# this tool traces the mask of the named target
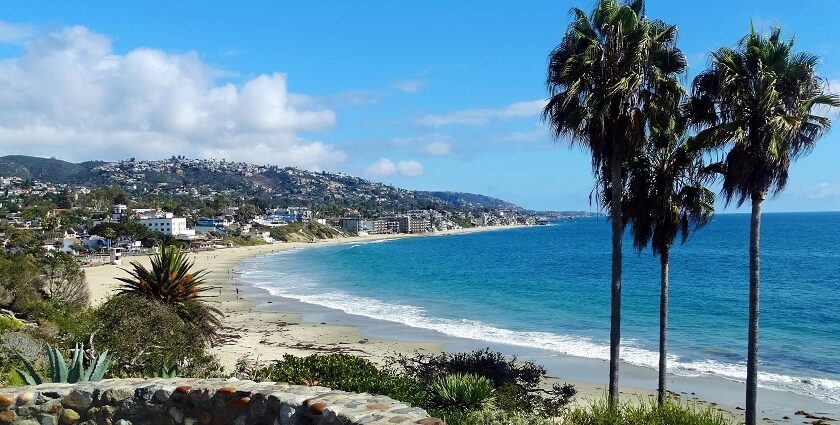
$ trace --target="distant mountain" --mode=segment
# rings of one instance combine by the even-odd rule
[[[298,205],[326,205],[331,204],[373,212],[383,212],[430,208],[442,210],[475,211],[486,209],[522,209],[512,203],[482,195],[468,193],[411,191],[339,173],[316,172],[289,167],[265,166],[236,162],[191,159],[178,157],[157,161],[143,161],[127,160],[116,162],[91,161],[76,164],[56,159],[15,155],[0,157],[0,176],[13,176],[50,182],[94,187],[110,184],[117,184],[136,194],[153,192],[176,195],[190,195],[220,192],[230,196],[269,199],[275,204]]]
[[[494,209],[521,209],[519,206],[500,199],[478,194],[458,192],[440,191],[424,191],[419,193],[430,196],[448,203],[459,209],[471,210],[487,208]]]

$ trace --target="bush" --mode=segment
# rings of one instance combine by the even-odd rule
[[[97,350],[110,350],[114,355],[114,366],[111,373],[124,376],[141,376],[146,373],[177,365],[185,376],[214,376],[220,368],[213,357],[205,353],[205,340],[201,330],[180,318],[175,307],[142,297],[127,295],[113,297],[96,309],[95,315],[99,326],[94,335],[93,340]]]
[[[427,384],[442,376],[459,373],[479,375],[488,379],[496,389],[497,405],[504,410],[517,410],[529,413],[538,413],[548,416],[558,416],[569,402],[576,392],[571,384],[555,385],[549,390],[542,390],[539,385],[547,373],[544,368],[531,362],[519,362],[515,357],[507,358],[501,353],[485,349],[466,353],[443,353],[435,355],[416,353],[412,356],[398,355],[390,360],[391,365],[399,367],[408,376]]]
[[[353,356],[342,354],[321,355],[316,354],[305,357],[296,357],[288,354],[272,365],[254,372],[254,380],[266,380],[299,384],[318,385],[351,392],[364,392],[372,394],[383,395],[417,406],[427,406],[426,387],[411,378],[401,376],[390,370],[378,368],[368,360]]]
[[[441,409],[474,410],[480,410],[490,408],[495,403],[494,389],[490,380],[484,377],[471,374],[454,374],[436,378],[430,386],[432,404]]]
[[[709,407],[703,408],[693,404],[683,404],[677,401],[669,400],[661,407],[654,401],[641,400],[637,403],[623,403],[617,406],[611,406],[606,398],[585,407],[579,407],[569,412],[565,418],[565,423],[572,425],[659,425],[663,424],[674,425],[730,425],[729,421],[725,419],[721,413]]]
[[[44,295],[58,305],[85,306],[89,300],[89,292],[85,274],[74,257],[65,253],[51,253],[44,256],[40,263],[42,271],[41,282],[41,290]]]
[[[448,418],[447,424],[452,425],[545,425],[557,425],[554,421],[540,417],[528,414],[507,412],[496,410],[491,411],[483,411],[471,412],[467,414],[463,421],[459,422],[454,421]]]
[[[7,331],[16,331],[22,329],[23,323],[16,319],[11,317],[4,316],[0,318],[0,334],[4,333]]]

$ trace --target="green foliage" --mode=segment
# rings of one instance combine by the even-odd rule
[[[149,374],[149,377],[156,378],[162,378],[166,379],[178,377],[179,370],[177,363],[169,366],[162,366],[160,369],[153,371]]]
[[[10,317],[4,316],[0,318],[0,334],[9,331],[15,331],[19,330],[23,328],[23,323],[17,319]]]
[[[702,408],[694,404],[683,404],[677,401],[669,400],[663,405],[647,400],[640,400],[636,403],[611,404],[606,399],[593,403],[588,406],[575,408],[566,414],[564,423],[571,425],[659,425],[663,424],[676,425],[732,425],[729,421],[724,418],[722,414],[711,407]]]
[[[321,355],[316,354],[305,357],[298,357],[287,355],[273,364],[254,373],[254,379],[258,381],[268,380],[298,384],[303,383],[314,384],[351,392],[364,392],[386,396],[418,406],[427,406],[426,387],[413,379],[405,377],[386,369],[379,369],[369,361],[358,357],[342,354]]]
[[[92,359],[89,367],[85,367],[85,354],[83,345],[77,344],[73,352],[71,363],[68,365],[59,349],[51,346],[47,348],[49,364],[47,372],[50,378],[50,382],[59,383],[71,383],[91,381],[98,381],[102,379],[110,366],[111,360],[107,350]],[[26,370],[16,369],[21,379],[29,385],[35,385],[43,383],[44,379],[38,374],[31,362],[24,358],[23,362]]]
[[[207,274],[205,270],[193,271],[194,262],[187,257],[187,253],[178,247],[170,246],[159,246],[159,253],[152,257],[150,269],[137,262],[131,262],[132,270],[125,270],[131,276],[116,278],[124,284],[118,289],[118,294],[143,297],[175,307],[182,319],[195,325],[209,341],[216,340],[217,330],[221,325],[219,318],[221,311],[203,302],[203,293],[216,288],[204,285],[204,279]]]
[[[225,244],[231,243],[235,246],[252,246],[265,245],[266,243],[264,240],[248,236],[226,236],[221,240]]]
[[[498,410],[491,410],[487,411],[480,411],[466,412],[462,415],[456,415],[452,414],[448,415],[443,418],[448,425],[555,425],[558,423],[551,420],[534,415],[517,412],[509,412]]]
[[[482,376],[488,379],[497,390],[497,403],[502,409],[519,410],[526,412],[537,412],[551,416],[560,412],[568,403],[576,392],[573,386],[568,384],[555,384],[551,390],[543,391],[539,386],[546,373],[543,367],[530,362],[517,361],[515,357],[507,358],[501,353],[486,349],[465,353],[444,353],[433,355],[417,353],[413,356],[398,355],[391,359],[391,364],[396,366],[408,376],[429,385],[437,378],[451,374],[465,373]]]
[[[207,345],[207,339],[196,325],[182,319],[174,306],[141,297],[122,295],[111,298],[95,310],[95,321],[97,325],[93,340],[97,347],[105,348],[114,352],[115,373],[121,376],[140,376],[149,371],[157,371],[177,365],[180,373],[186,376],[214,376],[220,368],[214,358],[206,354],[204,349]]]
[[[334,227],[325,225],[315,222],[291,222],[285,226],[267,228],[273,238],[286,242],[308,242],[314,239],[328,239],[340,237],[342,233]]]
[[[87,305],[89,298],[89,292],[85,274],[74,257],[68,253],[57,252],[44,255],[40,262],[41,272],[41,292],[56,304],[60,305],[77,307]]]
[[[434,406],[441,409],[464,410],[475,410],[488,409],[495,403],[494,388],[490,380],[484,377],[471,374],[452,374],[436,378],[430,385],[431,401]]]

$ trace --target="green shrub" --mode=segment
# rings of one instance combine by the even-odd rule
[[[392,366],[396,366],[408,376],[427,384],[442,376],[460,373],[479,375],[488,379],[497,390],[497,405],[504,410],[516,410],[529,413],[537,413],[547,416],[558,416],[577,391],[569,384],[554,384],[550,390],[543,391],[539,386],[546,373],[544,368],[531,362],[518,361],[515,357],[508,358],[501,353],[486,349],[464,353],[443,353],[435,355],[416,353],[412,356],[398,355],[390,360]]]
[[[533,415],[516,412],[508,412],[497,410],[479,411],[468,413],[462,422],[456,422],[448,418],[447,424],[450,425],[556,425],[557,423],[552,420]]]
[[[453,374],[437,378],[430,384],[431,402],[438,408],[450,410],[479,410],[491,408],[495,402],[493,385],[486,377],[470,374]]]
[[[177,365],[180,373],[184,376],[204,377],[217,376],[220,368],[214,358],[205,352],[206,342],[201,329],[181,319],[175,306],[164,304],[147,298],[129,295],[114,296],[96,309],[95,316],[98,327],[94,335],[95,346],[99,349],[107,349],[114,353],[114,373],[120,376],[141,376],[146,372],[159,370]]]
[[[650,400],[641,400],[636,403],[624,403],[612,407],[605,397],[602,401],[592,403],[588,406],[574,409],[565,416],[565,423],[572,425],[659,425],[663,424],[674,425],[732,425],[729,421],[725,419],[721,413],[709,407],[701,407],[695,404],[683,404],[677,401],[669,400],[662,406]]]
[[[387,396],[417,406],[425,406],[427,402],[426,388],[415,380],[397,374],[390,370],[378,368],[368,360],[345,354],[320,355],[316,354],[305,357],[298,357],[290,355],[284,355],[283,359],[254,372],[254,380],[266,380],[299,384],[318,385],[351,392],[362,392]]]
[[[15,331],[19,330],[23,328],[23,323],[17,319],[10,317],[4,316],[0,318],[0,334],[1,334],[7,331]]]

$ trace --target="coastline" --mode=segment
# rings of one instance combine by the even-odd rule
[[[328,240],[317,243],[281,243],[251,247],[229,248],[192,254],[197,267],[209,270],[208,283],[220,289],[210,300],[223,312],[225,342],[212,350],[227,371],[232,371],[238,360],[245,357],[263,364],[281,358],[284,354],[301,355],[338,352],[358,355],[379,363],[395,353],[410,354],[416,351],[434,352],[470,350],[498,344],[452,338],[430,331],[425,335],[405,325],[371,319],[359,320],[356,316],[271,295],[240,280],[236,269],[241,260],[289,250],[390,239],[452,235],[517,228],[525,226],[500,226],[475,228],[421,235],[376,235]],[[575,371],[559,381],[573,383],[578,391],[575,402],[582,404],[604,397],[606,386],[600,383],[603,365],[598,361],[567,356],[535,357],[524,355],[519,357],[542,364],[549,360],[564,365],[560,367],[548,367],[550,374],[552,370]],[[717,409],[734,421],[743,421],[743,414],[737,408],[739,402],[723,403],[705,402],[700,399],[718,384],[714,378],[685,379],[676,376],[671,385],[681,399]],[[122,273],[119,266],[108,265],[86,269],[94,306],[102,302],[117,286],[114,277]],[[625,384],[645,386],[651,372],[644,368],[623,363],[623,380]],[[622,401],[655,400],[655,391],[631,386],[621,386]],[[148,262],[148,256],[124,258],[123,269],[132,261]],[[791,411],[786,414],[792,421],[805,419]],[[787,422],[774,412],[771,422]],[[740,393],[729,388],[727,392],[735,395]],[[705,391],[694,392],[699,384]],[[732,381],[735,387],[744,386]]]

